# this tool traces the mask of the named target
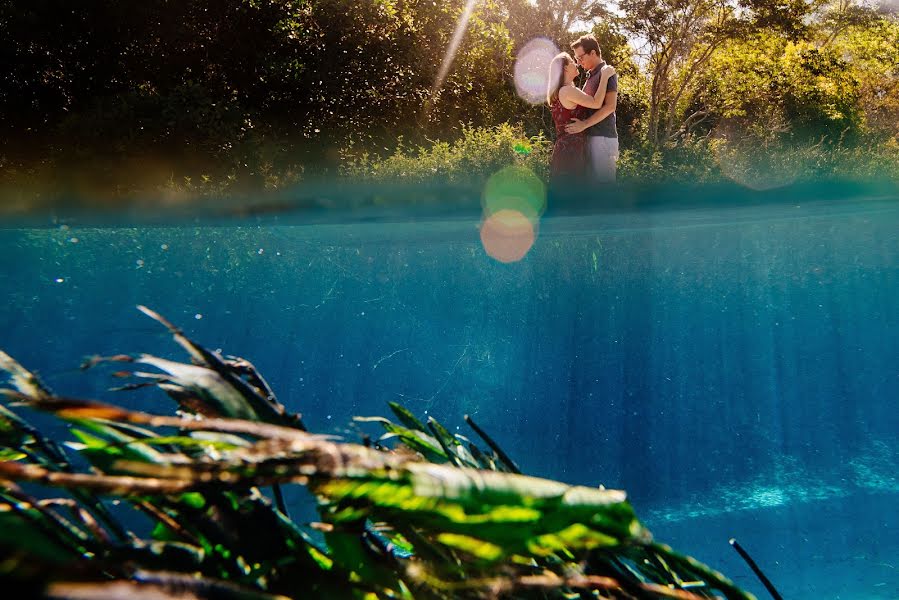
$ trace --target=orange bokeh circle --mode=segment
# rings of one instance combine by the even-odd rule
[[[518,211],[509,209],[502,209],[487,216],[481,225],[480,236],[484,248],[488,255],[501,262],[508,263],[519,261],[525,256],[532,246],[536,236],[533,223],[525,215]]]

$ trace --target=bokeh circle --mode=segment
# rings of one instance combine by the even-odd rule
[[[514,80],[517,93],[523,99],[532,104],[540,104],[546,101],[550,62],[559,52],[558,47],[551,41],[545,38],[535,38],[524,45],[517,55],[514,67]]]
[[[510,263],[520,261],[528,252],[533,245],[536,238],[535,225],[530,219],[520,212],[510,209],[503,209],[486,216],[481,226],[480,235],[482,244],[487,254],[496,260],[503,263]]]

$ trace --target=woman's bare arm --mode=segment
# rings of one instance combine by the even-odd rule
[[[615,72],[613,67],[607,65],[601,72],[601,78],[595,94],[591,96],[572,86],[566,86],[559,90],[559,98],[570,104],[580,105],[588,108],[595,109],[601,108],[605,99],[606,92],[609,79]]]

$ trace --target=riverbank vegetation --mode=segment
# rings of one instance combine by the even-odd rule
[[[621,0],[614,11],[591,0],[448,0],[441,2],[413,0],[195,0],[177,3],[153,0],[134,6],[103,0],[72,10],[64,1],[42,0],[0,6],[0,54],[7,66],[0,80],[0,190],[6,200],[70,195],[100,199],[146,196],[175,200],[186,197],[239,195],[284,190],[313,179],[346,177],[369,180],[403,177],[451,182],[499,162],[525,162],[542,178],[553,134],[547,108],[524,101],[516,92],[515,61],[527,43],[542,36],[563,50],[580,33],[592,31],[621,76],[617,115],[621,151],[620,174],[623,182],[712,182],[730,180],[761,188],[817,179],[899,179],[899,17],[893,0]],[[466,23],[457,47],[451,42],[460,21]]]

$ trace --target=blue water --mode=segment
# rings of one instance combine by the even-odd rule
[[[43,227],[0,229],[0,346],[65,394],[101,398],[163,413],[173,410],[169,401],[154,394],[111,395],[105,389],[120,382],[77,368],[83,355],[144,352],[181,359],[180,349],[133,306],[145,303],[181,326],[198,342],[252,359],[291,410],[301,411],[310,429],[357,437],[354,415],[387,414],[386,402],[394,399],[467,435],[462,418],[468,412],[501,443],[526,472],[574,483],[622,488],[656,537],[722,570],[763,599],[765,593],[726,541],[736,536],[788,598],[886,599],[899,597],[899,277],[899,198],[887,197],[792,201],[785,192],[783,200],[747,205],[704,203],[545,217],[532,250],[517,264],[500,264],[484,254],[475,215],[358,222],[351,217],[303,224],[303,218],[170,223],[129,227],[81,222]]]

